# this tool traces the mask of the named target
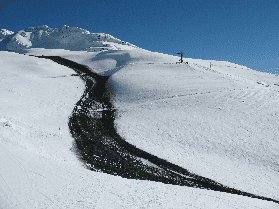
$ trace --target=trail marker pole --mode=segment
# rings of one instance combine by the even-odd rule
[[[182,64],[183,60],[183,56],[182,55],[183,55],[182,51],[181,53],[177,53],[177,54],[181,54],[181,58],[179,61],[181,61]]]

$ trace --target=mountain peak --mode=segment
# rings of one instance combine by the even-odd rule
[[[1,29],[0,32],[0,41],[1,41],[7,37],[8,36],[13,34],[15,33],[6,29]]]
[[[57,49],[63,49],[75,51],[93,51],[114,50],[118,50],[138,48],[134,45],[127,43],[108,34],[102,33],[91,33],[87,30],[81,28],[64,25],[62,28],[51,28],[46,25],[40,26],[27,28],[14,33],[7,32],[3,30],[2,34],[9,34],[9,37],[3,35],[3,37],[0,43],[0,50],[6,50],[15,52],[20,53],[24,53],[28,51],[28,49],[34,48]]]

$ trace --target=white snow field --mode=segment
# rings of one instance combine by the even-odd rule
[[[178,57],[147,51],[131,45],[124,45],[118,42],[118,50],[112,47],[107,50],[97,52],[59,49],[25,48],[24,54],[4,51],[0,51],[0,93],[1,97],[0,116],[0,209],[37,208],[175,208],[205,209],[254,208],[277,209],[279,205],[273,202],[209,190],[170,185],[157,182],[127,179],[98,172],[87,170],[74,154],[73,141],[68,128],[68,119],[76,103],[80,98],[85,88],[83,81],[77,76],[71,76],[75,71],[46,59],[40,59],[30,55],[60,56],[91,67],[95,72],[111,76],[109,80],[114,90],[113,102],[117,112],[115,123],[119,134],[130,143],[146,151],[197,174],[211,179],[230,187],[257,195],[279,200],[279,124],[278,120],[279,82],[277,75],[258,72],[243,66],[223,61],[183,59],[190,64],[176,64]]]

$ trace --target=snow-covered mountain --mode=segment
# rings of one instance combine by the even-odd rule
[[[4,39],[6,36],[14,34],[15,33],[6,29],[1,29],[0,32],[0,39]]]
[[[0,43],[0,49],[3,51],[10,51],[20,53],[25,53],[31,48],[59,49],[64,49],[74,51],[94,51],[117,50],[121,50],[126,49],[137,48],[136,46],[127,42],[122,41],[108,34],[102,33],[91,33],[84,29],[76,27],[70,27],[66,25],[59,29],[55,28],[51,28],[45,25],[41,26],[35,27],[29,27],[14,33],[7,30],[3,29],[2,35],[3,37]]]
[[[215,209],[219,208],[274,209],[278,208],[278,204],[274,202],[223,192],[157,182],[123,178],[118,176],[88,170],[80,160],[75,141],[69,130],[69,119],[80,98],[89,98],[85,84],[74,70],[47,59],[43,59],[33,56],[59,56],[90,67],[93,72],[109,76],[108,84],[111,88],[111,102],[116,113],[114,123],[118,133],[128,143],[142,150],[196,174],[220,183],[225,186],[278,201],[279,193],[279,149],[279,125],[278,118],[279,86],[278,75],[259,72],[237,64],[222,61],[185,58],[188,63],[176,64],[180,57],[147,51],[106,34],[91,33],[83,29],[65,26],[60,29],[41,26],[34,28],[30,28],[14,33],[2,29],[5,39],[0,43],[3,48],[0,54],[0,169],[0,208],[153,208],[164,208]],[[92,109],[88,113],[98,118],[105,109]],[[142,163],[151,164],[147,159],[140,157]],[[100,142],[101,143],[114,145],[114,141]],[[100,157],[97,152],[91,155]],[[86,136],[92,133],[84,132]]]
[[[6,29],[1,29],[0,32],[0,42],[6,38],[7,37],[12,35],[13,34],[15,33]],[[1,51],[1,47],[0,49]]]

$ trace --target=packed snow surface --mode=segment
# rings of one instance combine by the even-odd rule
[[[183,59],[186,63],[176,64],[180,57],[156,53],[126,45],[127,49],[116,50],[114,47],[102,52],[72,51],[60,49],[43,49],[34,44],[33,33],[40,34],[39,30],[31,28],[12,37],[25,46],[25,55],[12,52],[0,52],[0,91],[1,95],[0,120],[0,208],[215,208],[278,208],[278,204],[243,196],[187,187],[168,185],[162,183],[127,179],[87,170],[78,159],[74,152],[73,142],[68,129],[68,119],[76,103],[83,93],[84,83],[78,76],[72,76],[75,71],[51,61],[27,55],[45,55],[60,56],[88,66],[98,73],[111,76],[109,80],[114,92],[113,103],[118,112],[115,124],[119,134],[137,147],[189,170],[194,173],[211,179],[230,187],[254,194],[279,200],[279,138],[278,106],[279,94],[279,83],[277,75],[258,72],[230,62],[209,60]],[[88,31],[77,29],[78,33],[90,35]],[[42,30],[48,31],[48,26],[43,26]],[[20,40],[21,35],[25,40]]]

